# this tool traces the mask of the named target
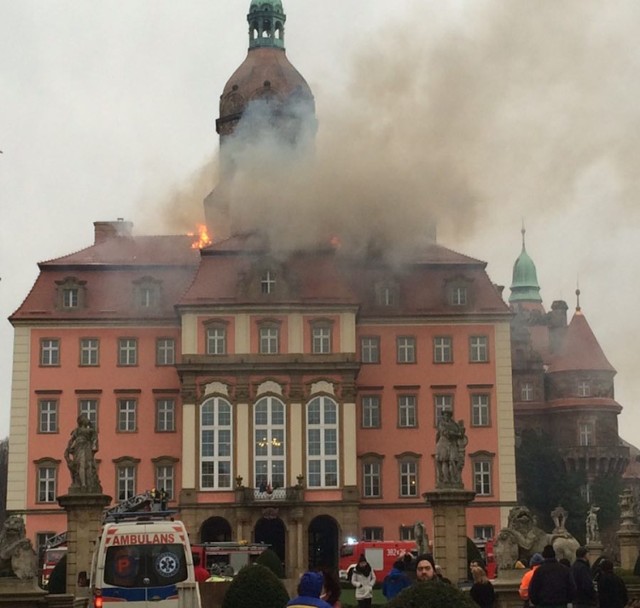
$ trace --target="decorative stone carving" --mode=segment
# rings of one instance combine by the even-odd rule
[[[18,516],[12,515],[5,520],[0,535],[0,577],[15,577],[22,580],[35,579],[37,575],[37,558],[30,540],[26,538],[26,531],[24,521]]]
[[[419,555],[429,552],[429,537],[426,531],[426,527],[422,521],[419,521],[414,524],[414,534],[416,543],[416,547]]]
[[[620,531],[634,531],[638,529],[636,507],[632,489],[626,488],[619,497],[620,517]]]
[[[274,393],[283,396],[283,390],[282,386],[278,383],[269,379],[268,381],[262,382],[257,388],[256,392],[256,396],[259,396],[265,393]]]
[[[228,398],[229,394],[228,386],[221,382],[216,381],[206,384],[203,392],[205,396],[211,394],[225,394]]]
[[[590,505],[586,520],[586,543],[587,545],[600,542],[600,534],[597,514],[600,508],[594,505]]]
[[[86,415],[82,414],[77,419],[77,426],[72,432],[64,456],[72,478],[72,483],[69,489],[70,493],[102,494],[102,488],[98,476],[95,454],[98,450],[98,435]]]
[[[463,468],[468,440],[463,421],[455,422],[450,411],[445,410],[438,424],[436,439],[437,488],[462,487],[461,474]]]
[[[311,386],[310,393],[313,395],[317,393],[325,393],[330,394],[335,396],[335,392],[333,383],[328,382],[323,380],[323,381],[314,382]]]
[[[555,525],[553,532],[555,534],[560,534],[566,531],[565,525],[568,513],[560,504],[550,514]]]

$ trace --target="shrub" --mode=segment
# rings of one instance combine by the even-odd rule
[[[268,568],[259,564],[254,564],[243,567],[234,578],[227,591],[223,601],[222,608],[283,608],[290,599],[285,587],[275,574]]]
[[[281,579],[285,578],[284,568],[280,559],[272,549],[267,549],[257,558],[256,563],[260,564],[270,569],[277,577]]]
[[[420,582],[404,590],[397,596],[387,604],[387,608],[477,608],[474,602],[460,590],[448,584],[440,582]]]

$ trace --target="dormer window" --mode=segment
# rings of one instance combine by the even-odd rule
[[[161,302],[161,282],[150,277],[145,277],[137,281],[134,281],[134,303],[137,309],[154,309],[159,307]]]
[[[465,276],[460,274],[445,280],[444,287],[444,300],[448,306],[459,308],[468,307],[472,305],[472,280]]]
[[[393,307],[398,305],[399,301],[399,290],[397,285],[392,282],[384,282],[375,286],[376,305],[383,307]]]
[[[589,382],[585,381],[580,381],[578,384],[578,396],[581,397],[589,397],[591,393],[590,389],[590,385]]]
[[[267,270],[261,277],[260,286],[261,284],[261,294],[268,295],[274,293],[276,284],[276,278],[275,274],[271,270]]]
[[[74,277],[67,277],[62,281],[56,281],[57,289],[57,307],[63,310],[74,310],[84,308],[85,304],[85,289],[86,281],[80,281]]]
[[[454,286],[451,290],[450,303],[454,306],[465,306],[467,303],[467,290],[466,286]]]

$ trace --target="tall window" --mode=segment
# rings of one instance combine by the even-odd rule
[[[259,350],[260,354],[279,354],[279,327],[270,324],[268,325],[261,326],[259,330]]]
[[[434,355],[434,363],[449,363],[453,361],[452,344],[452,337],[441,337],[435,337],[433,341]]]
[[[157,464],[155,470],[155,487],[160,490],[161,489],[165,491],[169,500],[174,500],[174,465]]]
[[[271,294],[274,292],[276,284],[276,274],[268,270],[262,275],[260,283],[261,287],[261,293],[265,295]]]
[[[473,394],[471,397],[472,421],[472,426],[489,426],[490,422],[489,413],[490,415],[489,394]]]
[[[453,412],[453,395],[449,394],[439,394],[434,396],[435,422],[436,427],[441,419],[442,415],[445,410]]]
[[[171,338],[158,338],[156,341],[156,365],[160,366],[171,365],[175,365],[175,339]]]
[[[488,353],[488,338],[485,336],[471,336],[469,339],[469,358],[471,362],[486,362],[489,360]]]
[[[450,296],[450,301],[453,306],[465,306],[467,303],[467,288],[463,286],[456,286],[451,289]]]
[[[338,404],[327,396],[313,398],[307,405],[307,478],[309,487],[338,487],[338,467],[339,463],[338,452]]]
[[[361,340],[361,359],[362,363],[380,363],[380,337],[363,337]]]
[[[583,422],[579,424],[579,446],[590,446],[595,444],[595,426],[593,422]]]
[[[322,324],[314,324],[312,327],[312,354],[329,354],[332,350],[331,340],[332,336],[332,329],[330,325],[326,323]]]
[[[226,337],[227,331],[225,326],[212,326],[207,328],[206,337],[207,335],[207,354],[212,355],[225,355],[227,352]]]
[[[581,397],[589,397],[591,393],[590,389],[590,385],[589,382],[585,381],[580,381],[578,384],[578,396]]]
[[[156,432],[171,432],[175,431],[175,399],[170,398],[156,399]]]
[[[379,428],[381,423],[381,401],[379,395],[366,395],[362,397],[362,428]]]
[[[403,336],[397,337],[397,363],[416,363],[416,341],[415,337]]]
[[[76,287],[71,287],[69,288],[64,288],[62,291],[62,304],[63,308],[77,308],[79,305],[79,289]]]
[[[398,426],[404,428],[417,426],[417,397],[414,395],[402,395],[398,397]]]
[[[55,503],[57,490],[56,485],[56,467],[50,464],[38,466],[38,491],[37,489],[38,502],[49,503]]]
[[[473,462],[474,489],[477,495],[482,496],[487,496],[492,494],[491,473],[491,462],[488,460],[477,460]]]
[[[117,430],[119,432],[132,432],[136,431],[137,427],[136,415],[137,405],[136,399],[118,399],[118,407]]]
[[[418,483],[417,462],[414,460],[405,460],[400,462],[400,497],[418,497]]]
[[[60,343],[59,339],[46,338],[41,340],[40,345],[40,364],[43,366],[58,366],[60,363]]]
[[[117,467],[117,495],[119,501],[127,500],[136,495],[136,469],[135,465],[121,465]]]
[[[284,487],[286,482],[285,468],[286,462],[286,427],[285,406],[283,402],[273,397],[263,397],[254,405],[254,427],[255,439],[254,452],[255,474],[255,487],[259,489],[269,487],[274,489]]]
[[[156,291],[155,287],[144,286],[139,287],[138,296],[139,300],[138,301],[140,308],[151,308],[154,304],[154,299]]]
[[[215,490],[231,488],[233,434],[232,406],[227,400],[217,397],[213,397],[206,400],[201,406],[200,427],[201,478],[200,480],[201,488]]]
[[[532,401],[534,398],[534,388],[532,382],[524,382],[521,386],[521,401]]]
[[[99,340],[96,338],[82,338],[80,341],[80,366],[97,366],[99,363]]]
[[[41,433],[58,433],[58,401],[54,399],[44,399],[39,401],[39,422],[38,431]]]
[[[378,461],[371,461],[369,462],[364,462],[362,470],[363,478],[363,496],[367,498],[381,497],[381,463]]]
[[[78,404],[78,415],[82,415],[86,416],[89,421],[94,429],[98,429],[98,400],[94,398],[90,398],[88,399],[79,399]]]
[[[118,364],[121,366],[133,366],[137,365],[137,339],[133,338],[120,338],[118,341]]]

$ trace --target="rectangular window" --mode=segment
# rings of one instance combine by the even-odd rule
[[[118,415],[117,432],[136,432],[136,417],[137,401],[134,399],[118,399]]]
[[[591,421],[586,423],[579,423],[579,446],[590,446],[595,444],[595,430],[594,425]]]
[[[473,464],[474,488],[477,495],[482,496],[488,496],[492,494],[491,485],[491,463],[488,461],[475,461]]]
[[[312,329],[312,354],[327,354],[331,353],[331,327],[327,326],[314,326]]]
[[[165,491],[168,499],[173,501],[174,497],[174,465],[156,465],[156,478],[155,485],[156,489]]]
[[[77,308],[79,303],[79,292],[78,288],[64,288],[62,294],[62,303],[64,308]]]
[[[175,340],[172,338],[158,338],[156,342],[156,365],[158,366],[175,365]]]
[[[129,466],[119,466],[117,469],[117,495],[119,501],[127,500],[136,495],[136,471],[135,466],[131,465]]]
[[[488,338],[485,336],[471,336],[469,340],[469,347],[470,351],[469,358],[471,362],[488,362],[489,359],[488,354]]]
[[[474,539],[490,540],[494,538],[494,527],[490,525],[479,525],[473,527],[474,533]]]
[[[413,461],[408,462],[400,462],[400,497],[414,497],[418,496],[417,473],[417,463]]]
[[[451,304],[454,306],[463,306],[467,304],[467,288],[459,286],[453,288],[451,292]]]
[[[133,338],[120,338],[118,341],[118,365],[123,366],[133,366],[137,365],[137,339]]]
[[[450,363],[453,361],[452,346],[452,337],[435,337],[433,341],[434,355],[434,363]]]
[[[58,433],[58,401],[51,399],[44,399],[39,401],[39,422],[38,431],[41,433]]]
[[[526,382],[521,385],[521,401],[532,401],[534,398],[534,389],[533,384],[529,382]]]
[[[165,398],[156,400],[156,432],[171,432],[175,431],[175,399],[163,399]]]
[[[490,422],[489,413],[490,415],[489,394],[475,394],[471,396],[472,418],[472,426],[489,426]]]
[[[56,466],[40,466],[38,469],[38,502],[49,503],[56,503]]]
[[[307,404],[307,460],[308,478],[307,482],[309,487],[337,487],[339,484],[338,480],[339,464],[338,438],[339,434],[338,419],[338,408],[337,403],[326,397],[317,397]]]
[[[60,363],[60,343],[59,339],[42,339],[40,343],[40,364],[43,366],[58,366]]]
[[[417,425],[417,397],[414,395],[402,395],[398,397],[398,426],[403,428],[416,427]]]
[[[84,338],[80,340],[80,366],[97,366],[99,363],[99,340],[96,338]]]
[[[209,327],[207,330],[207,355],[227,355],[226,338],[226,327]]]
[[[379,527],[366,527],[361,531],[363,532],[362,537],[363,540],[372,541],[383,541],[383,528]]]
[[[435,422],[436,427],[442,418],[442,414],[445,410],[453,412],[453,395],[447,394],[440,394],[434,396]]]
[[[363,337],[361,340],[361,363],[380,363],[380,341],[379,337]]]
[[[363,497],[381,497],[381,487],[380,482],[381,470],[380,463],[376,462],[363,464]]]
[[[276,327],[260,327],[260,342],[259,346],[260,350],[260,354],[278,354],[279,350],[279,329]]]
[[[362,428],[379,428],[381,421],[381,401],[379,395],[367,395],[362,397]]]
[[[399,535],[399,540],[404,541],[410,541],[415,540],[415,531],[414,526],[400,526]]]
[[[589,397],[590,395],[590,386],[589,382],[585,381],[582,381],[578,383],[578,396],[581,397]]]
[[[78,415],[85,415],[88,419],[94,429],[98,429],[98,399],[80,399],[78,402]]]
[[[416,341],[414,337],[401,336],[397,338],[397,363],[416,363]]]

